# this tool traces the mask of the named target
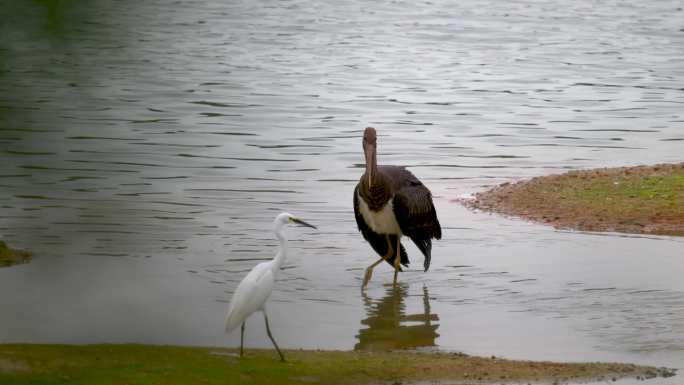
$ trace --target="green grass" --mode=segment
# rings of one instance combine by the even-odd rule
[[[414,381],[453,380],[478,383],[482,381],[496,383],[538,381],[554,382],[570,379],[606,379],[643,376],[670,375],[674,373],[654,368],[623,364],[578,363],[572,364],[544,362],[514,361],[495,358],[472,357],[461,354],[433,353],[385,352],[306,351],[298,350],[285,351],[287,362],[280,362],[273,350],[248,350],[244,358],[237,357],[235,350],[217,348],[137,345],[28,345],[0,344],[0,384],[55,384],[93,385],[114,384],[152,384],[177,385],[196,384],[252,384],[259,385],[282,384],[286,385],[295,384],[357,385]]]
[[[31,254],[26,251],[13,249],[7,246],[5,242],[0,241],[0,267],[4,267],[19,263],[24,263],[29,261]]]
[[[598,210],[624,212],[623,208],[627,208],[637,216],[654,212],[675,210],[677,214],[681,214],[681,203],[684,203],[684,176],[680,175],[653,176],[625,175],[614,176],[610,175],[603,175],[590,179],[584,179],[580,178],[579,182],[570,180],[568,184],[560,182],[555,185],[556,189],[546,191],[547,194],[555,194],[565,199],[570,204],[580,205]]]

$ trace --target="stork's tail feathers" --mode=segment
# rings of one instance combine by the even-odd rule
[[[431,253],[432,243],[430,238],[419,239],[414,237],[412,240],[420,250],[425,257],[424,262],[424,271],[427,272],[429,268],[431,260]]]
[[[430,266],[431,258],[431,253],[429,252],[425,255],[424,264],[424,271],[427,272]]]

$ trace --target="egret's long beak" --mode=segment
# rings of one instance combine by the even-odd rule
[[[298,224],[316,229],[318,228],[298,218],[295,218],[293,217],[289,219],[291,220],[291,221]]]

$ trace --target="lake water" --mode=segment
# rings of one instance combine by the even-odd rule
[[[318,226],[319,230],[289,227],[291,253],[270,302],[271,327],[281,346],[289,348],[353,349],[426,348],[526,359],[625,361],[684,368],[684,238],[571,232],[466,209],[455,200],[498,183],[575,169],[683,161],[684,147],[684,13],[681,2],[440,1],[262,1],[89,1],[49,5],[4,1],[0,15],[0,237],[14,246],[34,250],[32,263],[0,270],[0,342],[113,342],[237,346],[240,333],[224,334],[224,316],[232,290],[253,265],[274,255],[277,245],[271,223],[276,214],[286,210]],[[422,258],[414,245],[406,243],[412,264],[394,289],[390,266],[379,266],[365,294],[360,291],[363,269],[377,258],[356,230],[351,195],[364,166],[360,136],[367,125],[378,129],[379,164],[407,165],[432,191],[445,237],[434,243],[431,271],[422,273]],[[260,315],[247,323],[247,346],[269,347]]]

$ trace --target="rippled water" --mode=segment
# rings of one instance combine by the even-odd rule
[[[579,2],[539,1],[532,2],[264,1],[107,2],[94,0],[50,8],[38,4],[3,6],[6,18],[0,29],[0,236],[13,245],[35,251],[33,263],[0,270],[0,342],[132,342],[236,346],[240,336],[223,334],[223,318],[231,292],[248,269],[276,252],[271,220],[279,211],[288,210],[317,225],[320,230],[289,228],[291,254],[271,300],[272,329],[284,347],[359,349],[426,347],[527,359],[616,360],[684,367],[684,239],[567,232],[464,209],[454,199],[497,183],[570,169],[682,161],[684,134],[684,13],[679,2]],[[350,195],[362,171],[361,131],[370,124],[379,130],[379,164],[405,164],[432,189],[445,237],[434,245],[432,270],[423,274],[418,249],[407,245],[413,264],[397,289],[385,286],[393,278],[389,267],[378,268],[366,295],[359,290],[363,269],[376,258],[355,229]],[[247,324],[247,345],[269,346],[259,316]]]

